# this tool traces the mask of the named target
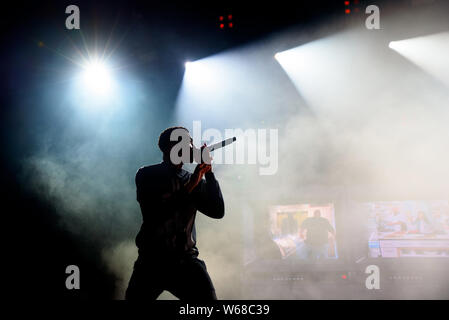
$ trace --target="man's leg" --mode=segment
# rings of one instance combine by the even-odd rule
[[[127,300],[156,300],[163,291],[162,286],[160,282],[162,275],[158,271],[153,268],[145,267],[142,262],[138,259],[135,264],[133,272],[126,291],[125,298]]]
[[[326,259],[328,258],[328,254],[329,246],[328,244],[324,244],[321,249],[321,257],[322,259]]]
[[[167,289],[169,291],[174,295],[181,300],[191,300],[202,301],[217,300],[217,298],[213,284],[209,275],[204,261],[197,258],[192,258],[184,261],[176,266],[173,271],[173,277]]]
[[[312,245],[311,246],[311,259],[312,261],[316,261],[320,259],[321,255],[321,246],[319,245],[314,245],[316,244]]]

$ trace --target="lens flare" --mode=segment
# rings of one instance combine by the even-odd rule
[[[93,60],[95,61],[90,62],[85,66],[84,71],[82,76],[83,80],[86,87],[90,92],[98,94],[105,94],[109,92],[111,88],[111,73],[109,69],[103,62],[97,60]]]

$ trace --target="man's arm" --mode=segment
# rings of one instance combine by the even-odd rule
[[[145,168],[140,168],[137,172],[135,177],[136,191],[136,198],[141,208],[142,214],[148,212],[151,207],[156,205],[156,202],[154,200],[154,191],[151,187],[146,181],[148,177],[145,177]]]
[[[214,175],[210,170],[205,175],[205,180],[202,178],[192,193],[196,202],[198,210],[204,214],[212,218],[219,219],[223,218],[225,210],[223,198],[219,184]]]
[[[187,192],[192,194],[198,210],[211,218],[220,219],[224,216],[224,202],[219,184],[212,172],[212,165],[211,167],[212,158],[209,153],[208,149],[206,149],[206,144],[203,145],[202,157],[206,161],[197,165],[194,172],[191,176],[189,182],[185,185]],[[205,175],[205,180],[201,178]]]

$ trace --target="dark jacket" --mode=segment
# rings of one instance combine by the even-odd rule
[[[195,218],[197,210],[212,218],[221,219],[224,215],[224,203],[219,184],[212,172],[208,172],[191,193],[187,193],[185,186],[192,174],[184,170],[176,168],[165,162],[159,164],[143,167],[138,170],[135,180],[137,189],[137,200],[140,205],[143,218],[143,223],[140,231],[136,239],[136,244],[139,249],[139,255],[155,255],[159,258],[175,258],[194,257],[198,256],[198,250],[196,246]]]

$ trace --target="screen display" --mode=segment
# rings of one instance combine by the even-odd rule
[[[313,261],[327,259],[335,259],[338,257],[335,236],[335,217],[333,204],[318,205],[304,204],[296,204],[294,205],[278,205],[270,207],[270,221],[272,241],[274,241],[280,250],[282,259],[299,259],[305,261]]]
[[[449,201],[390,201],[388,202],[371,202],[362,204],[362,209],[368,218],[368,238],[369,256],[374,258],[379,257],[387,258],[406,257],[449,257]]]

